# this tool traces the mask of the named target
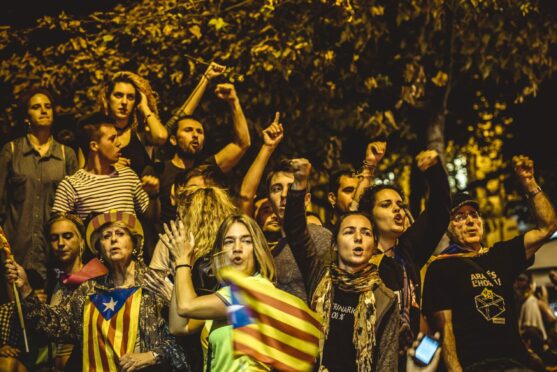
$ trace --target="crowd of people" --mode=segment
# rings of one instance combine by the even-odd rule
[[[557,230],[557,213],[535,179],[533,160],[520,154],[512,159],[514,170],[535,219],[536,226],[510,240],[486,246],[480,204],[469,192],[459,192],[451,196],[447,173],[437,151],[422,150],[414,159],[429,187],[422,212],[413,217],[404,194],[396,184],[374,184],[376,170],[387,151],[387,141],[370,139],[360,170],[331,173],[328,198],[331,214],[325,222],[311,212],[311,163],[306,159],[285,159],[266,172],[267,165],[284,136],[304,133],[286,133],[278,112],[263,133],[261,147],[242,180],[237,195],[232,195],[228,175],[251,145],[250,129],[233,83],[216,84],[215,95],[229,104],[233,121],[232,140],[214,155],[204,156],[205,126],[193,113],[213,80],[222,75],[226,67],[211,63],[192,93],[166,124],[161,123],[154,93],[148,81],[132,72],[118,72],[101,88],[96,111],[77,122],[75,148],[54,140],[55,100],[45,88],[34,88],[20,97],[22,122],[28,133],[5,144],[0,153],[0,223],[5,241],[2,259],[3,284],[0,309],[0,371],[63,370],[154,370],[161,367],[183,371],[272,371],[265,360],[235,353],[232,340],[233,328],[226,318],[233,301],[230,285],[221,279],[220,269],[231,266],[262,286],[276,287],[302,300],[324,320],[314,371],[456,371],[557,370],[557,320],[547,298],[557,293],[557,273],[551,273],[555,287],[537,289],[529,269],[537,251]],[[424,333],[439,340],[440,347],[426,366],[413,357]],[[174,150],[163,159],[158,150],[163,145]],[[263,185],[264,195],[256,194]]]

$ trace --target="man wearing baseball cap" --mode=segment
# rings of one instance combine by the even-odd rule
[[[513,295],[513,283],[520,273],[533,263],[535,253],[557,229],[557,217],[554,209],[534,178],[533,161],[525,156],[515,156],[513,160],[514,170],[525,192],[536,220],[536,227],[510,240],[499,242],[490,247],[483,246],[484,223],[481,217],[478,202],[466,193],[458,193],[453,199],[448,233],[451,243],[448,249],[431,264],[426,275],[424,286],[422,310],[432,330],[444,332],[443,355],[448,371],[460,371],[471,367],[481,371],[490,362],[497,366],[528,364],[528,355],[520,339]]]

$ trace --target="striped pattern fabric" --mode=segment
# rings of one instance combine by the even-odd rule
[[[308,371],[312,369],[319,351],[319,340],[322,335],[322,328],[320,316],[309,308],[304,301],[275,287],[261,284],[235,269],[222,269],[221,274],[222,278],[231,284],[232,294],[232,305],[228,308],[229,320],[233,326],[233,342],[235,355],[247,355],[259,361],[282,371]]]
[[[137,336],[142,289],[134,288],[132,294],[128,296],[118,308],[118,301],[115,301],[110,292],[103,294],[107,302],[95,301],[92,294],[90,299],[85,305],[83,319],[83,372],[90,371],[118,371],[118,361],[121,356],[133,352]]]
[[[73,212],[85,220],[91,212],[106,212],[110,210],[118,210],[134,214],[143,212],[147,209],[149,202],[149,197],[143,189],[137,174],[130,167],[122,167],[108,175],[97,175],[89,173],[83,169],[78,170],[75,174],[64,178],[57,188],[52,211]]]

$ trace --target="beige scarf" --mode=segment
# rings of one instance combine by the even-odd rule
[[[379,285],[381,281],[379,277],[377,267],[373,264],[358,272],[351,274],[341,269],[334,263],[320,281],[313,295],[312,302],[312,307],[317,312],[323,316],[324,323],[323,336],[320,341],[320,361],[323,357],[324,343],[328,336],[330,314],[333,301],[333,285],[343,291],[360,293],[358,304],[354,316],[354,323],[353,342],[355,346],[357,358],[356,363],[359,371],[370,371],[372,367],[373,357],[373,349],[376,343],[374,330],[376,317],[375,298],[373,292]],[[325,367],[321,366],[319,371],[326,371]]]

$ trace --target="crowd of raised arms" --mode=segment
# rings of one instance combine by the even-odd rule
[[[428,185],[428,194],[420,215],[411,216],[402,190],[394,184],[374,185],[375,171],[387,151],[387,141],[369,139],[360,172],[348,170],[330,174],[328,200],[332,211],[325,222],[311,212],[311,163],[304,158],[286,159],[270,170],[267,165],[284,136],[304,136],[284,130],[279,112],[262,132],[262,145],[242,180],[238,195],[230,195],[230,173],[251,145],[250,130],[233,83],[216,84],[210,89],[229,105],[233,120],[232,140],[214,155],[202,156],[207,133],[194,112],[211,82],[225,71],[225,67],[212,62],[191,94],[166,125],[160,121],[155,95],[148,81],[132,72],[118,72],[102,87],[96,112],[80,119],[76,126],[76,143],[63,145],[54,139],[55,105],[52,94],[44,88],[31,89],[20,97],[22,125],[28,133],[4,144],[0,154],[0,222],[3,245],[0,317],[0,371],[79,370],[133,371],[137,370],[222,371],[278,371],[301,352],[297,345],[283,345],[288,354],[274,353],[269,359],[239,352],[229,314],[236,309],[235,288],[220,274],[233,267],[255,286],[282,294],[268,302],[301,303],[323,320],[311,368],[315,371],[520,371],[557,370],[557,321],[549,303],[557,298],[557,272],[551,272],[552,285],[537,291],[529,268],[538,249],[557,231],[556,211],[536,181],[533,160],[520,154],[512,159],[514,170],[535,221],[535,227],[509,240],[485,246],[481,202],[465,191],[451,196],[447,174],[437,151],[425,149],[414,158]],[[420,347],[424,337],[440,346],[424,362]],[[173,149],[171,156],[160,161],[157,149],[164,145]],[[297,326],[285,314],[285,320],[296,334]],[[256,194],[263,179],[264,195]]]

